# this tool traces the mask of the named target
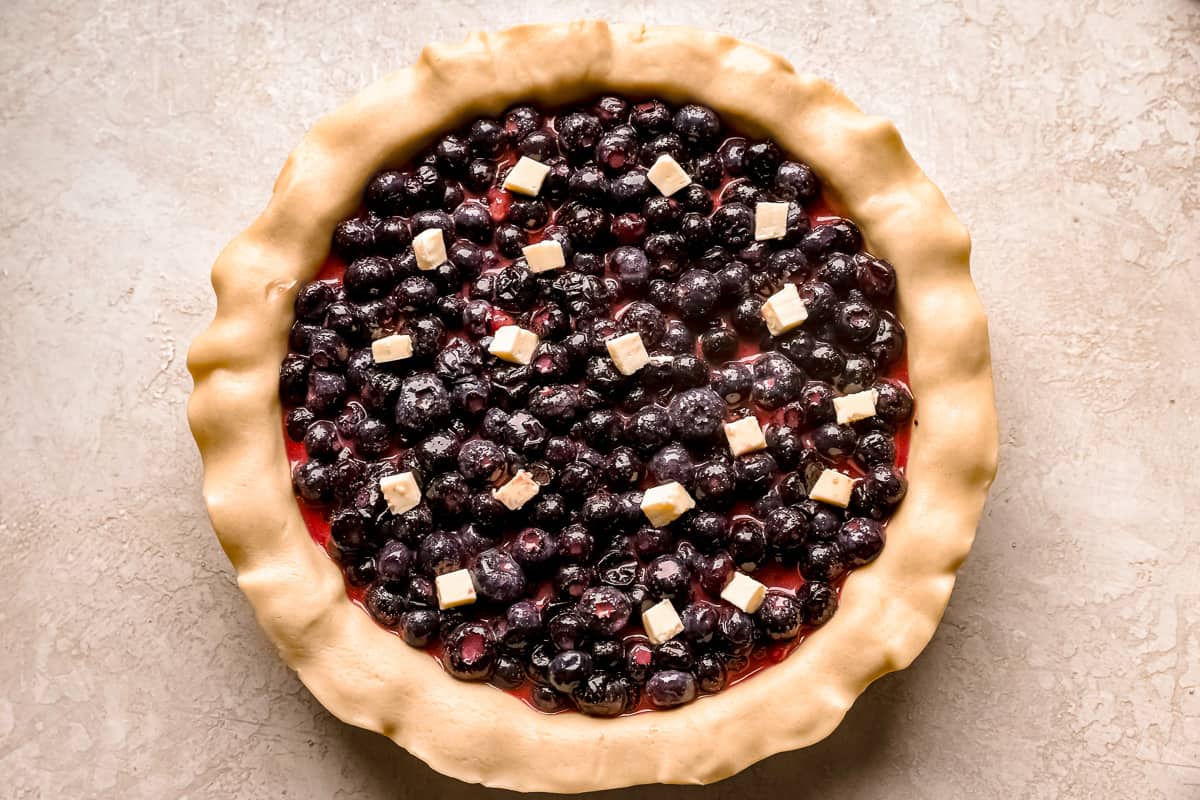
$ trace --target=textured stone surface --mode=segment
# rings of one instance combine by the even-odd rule
[[[0,451],[6,455],[0,486],[0,795],[7,797],[473,797],[491,794],[445,780],[384,740],[334,721],[279,662],[257,629],[203,513],[198,459],[184,423],[186,345],[213,313],[207,271],[218,249],[259,211],[285,155],[312,121],[380,74],[412,60],[422,43],[512,22],[593,14],[705,25],[753,39],[834,80],[866,109],[895,118],[917,158],[942,187],[975,236],[974,272],[991,315],[1003,441],[1002,469],[976,544],[937,637],[912,668],[872,686],[832,738],[806,751],[777,757],[709,790],[642,789],[628,797],[1140,797],[1180,799],[1200,797],[1200,496],[1195,483],[1200,424],[1188,408],[1200,389],[1195,333],[1200,275],[1200,5],[1193,0],[1086,0],[1069,3],[934,0],[905,4],[857,0],[801,4],[728,0],[685,18],[689,3],[413,3],[288,2],[7,2],[0,9],[0,221],[7,247],[0,259]]]

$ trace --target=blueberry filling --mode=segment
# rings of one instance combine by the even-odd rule
[[[524,105],[442,137],[410,165],[371,177],[360,212],[334,228],[331,259],[318,279],[300,287],[279,384],[296,494],[313,535],[341,566],[349,593],[379,624],[434,654],[456,679],[490,682],[549,714],[570,708],[598,717],[678,706],[723,689],[783,656],[835,613],[845,573],[873,562],[884,546],[886,523],[907,490],[904,467],[914,399],[904,380],[905,333],[894,309],[895,269],[865,251],[855,223],[826,212],[817,174],[770,141],[733,136],[716,113],[702,106],[604,97],[592,104],[550,113]],[[676,482],[693,504],[666,523],[652,521],[647,490]],[[779,228],[771,239],[757,236],[759,203],[779,204]],[[633,334],[646,359],[631,370],[609,343]],[[409,472],[420,492],[406,508],[383,488]],[[691,182],[665,194],[658,165],[672,159]],[[674,612],[669,636],[642,614],[665,601]],[[799,324],[776,311],[792,286],[806,314]],[[766,586],[751,606],[732,589],[748,577]],[[538,186],[523,185],[520,158],[541,164]],[[513,328],[533,336],[529,353],[518,353]],[[521,481],[531,495],[517,503],[507,487]]]

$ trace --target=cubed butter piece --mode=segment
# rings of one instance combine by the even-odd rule
[[[678,162],[669,155],[664,154],[659,156],[648,171],[647,176],[649,180],[663,195],[668,197],[687,186],[692,182],[690,177]]]
[[[513,325],[500,327],[494,334],[493,339],[489,347],[489,352],[501,359],[513,363],[528,365],[531,361],[539,342],[538,336],[532,332]]]
[[[493,496],[511,510],[515,511],[521,508],[539,493],[540,487],[531,474],[524,470],[520,470],[506,483],[498,489],[493,490]]]
[[[401,514],[415,508],[421,501],[421,491],[412,472],[403,472],[397,474],[386,476],[380,479],[379,486],[390,511],[394,514]]]
[[[565,266],[565,258],[561,244],[554,239],[545,239],[545,240],[523,247],[522,252],[529,266],[531,272],[538,273],[561,268]]]
[[[476,600],[476,590],[469,570],[464,568],[439,575],[435,579],[435,585],[439,608],[446,609],[473,604]]]
[[[504,181],[503,188],[509,191],[530,196],[538,196],[545,178],[550,171],[550,167],[526,156],[522,156],[509,172]]]
[[[378,364],[411,358],[413,351],[411,337],[406,334],[397,334],[384,337],[373,341],[371,346],[373,361]]]
[[[620,373],[627,376],[634,374],[649,362],[649,355],[638,332],[631,332],[606,341],[606,347],[612,360]]]
[[[660,644],[669,640],[683,631],[683,623],[671,602],[664,599],[642,613],[642,622],[648,638],[653,644]]]
[[[733,577],[721,592],[720,597],[748,614],[752,614],[757,611],[765,598],[766,586],[742,572],[738,571],[734,573]]]
[[[785,202],[757,202],[755,212],[755,241],[761,241],[782,238],[786,233],[788,208],[789,204]]]
[[[724,431],[732,453],[736,456],[765,449],[767,445],[764,434],[756,417],[748,416],[732,422],[724,424]]]
[[[840,397],[834,398],[833,402],[836,414],[837,423],[843,425],[872,417],[876,414],[877,391],[873,389],[868,389]]]
[[[641,506],[644,514],[653,526],[660,527],[667,525],[688,511],[695,507],[695,501],[681,484],[674,480],[645,490]]]
[[[800,325],[806,320],[808,315],[807,310],[797,291],[795,284],[788,283],[784,288],[769,297],[764,303],[761,309],[761,313],[766,323],[769,332],[773,335],[778,336]]]
[[[810,498],[814,500],[843,508],[847,507],[849,503],[854,484],[854,479],[834,470],[826,469],[821,474],[809,494]]]
[[[448,258],[442,230],[438,228],[429,228],[416,235],[412,241],[412,246],[416,259],[418,270],[433,270],[447,262]]]

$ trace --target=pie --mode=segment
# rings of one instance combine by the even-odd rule
[[[891,124],[866,117],[826,83],[798,75],[778,57],[716,33],[589,23],[524,26],[425,50],[416,66],[385,79],[315,126],[286,163],[265,214],[225,249],[213,270],[218,316],[188,354],[196,384],[188,414],[205,463],[205,494],[214,527],[266,632],[317,698],[342,720],[383,733],[449,776],[526,791],[586,791],[650,782],[713,782],[771,754],[824,738],[870,681],[913,660],[933,633],[971,540],[995,467],[997,443],[986,326],[968,271],[969,239],[940,194],[911,161]]]

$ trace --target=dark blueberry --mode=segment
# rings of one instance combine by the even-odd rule
[[[556,118],[554,125],[562,148],[567,155],[577,160],[582,160],[591,155],[601,134],[601,126],[597,117],[581,112],[572,112]]]
[[[507,468],[507,461],[504,449],[497,444],[486,439],[467,441],[457,452],[458,469],[467,480],[478,483],[495,483],[505,476]]]
[[[744,173],[745,165],[745,154],[748,143],[743,137],[730,137],[723,142],[717,151],[717,155],[724,170],[734,177],[740,176]]]
[[[505,140],[505,126],[496,120],[488,119],[478,119],[470,125],[466,136],[472,155],[479,157],[490,157],[496,155]]]
[[[650,100],[633,106],[630,116],[630,123],[639,133],[650,134],[662,132],[671,128],[672,116],[667,106],[658,100]]]
[[[891,312],[881,311],[879,317],[879,325],[873,338],[867,348],[868,353],[874,361],[876,368],[881,371],[887,368],[899,360],[904,351],[906,342],[906,335],[903,327]]]
[[[727,674],[725,666],[717,656],[710,654],[706,654],[698,658],[693,669],[699,687],[701,691],[713,693],[721,691],[727,685]]]
[[[445,665],[447,669],[453,676],[462,680],[486,680],[491,674],[495,665],[497,653],[494,639],[488,626],[481,622],[467,622],[456,627],[446,638],[444,643]]]
[[[528,570],[538,570],[548,565],[557,555],[557,544],[553,535],[542,529],[534,527],[528,527],[517,533],[510,543],[511,554],[521,566]]]
[[[323,330],[320,325],[305,322],[297,320],[289,331],[288,344],[290,349],[296,353],[307,354],[310,346],[310,339],[313,334]],[[349,307],[347,303],[336,303],[340,306]]]
[[[642,168],[635,168],[613,178],[610,183],[610,195],[617,208],[625,210],[637,210],[641,208],[646,198],[651,196],[652,187],[649,181],[646,170]]]
[[[833,421],[836,415],[833,400],[838,394],[830,384],[819,381],[807,381],[802,389],[800,398],[785,411],[786,423],[795,427],[802,425],[812,426]]]
[[[560,155],[557,142],[553,135],[548,132],[538,130],[525,135],[518,143],[517,148],[519,153],[543,164],[553,157]]]
[[[379,576],[383,581],[398,582],[408,577],[409,571],[414,559],[411,549],[399,541],[393,540],[383,546],[376,559],[376,569]]]
[[[456,208],[453,214],[453,223],[458,235],[465,237],[471,241],[482,245],[490,243],[493,235],[494,223],[486,205],[476,201],[469,201],[462,204]]]
[[[676,133],[662,133],[653,137],[642,147],[641,156],[642,163],[649,168],[662,156],[669,156],[677,161],[685,161],[683,140]]]
[[[551,529],[560,527],[568,521],[571,510],[563,495],[552,492],[544,492],[539,494],[529,513],[529,518],[531,522],[540,527]],[[558,544],[560,556],[564,548],[560,533],[560,540]],[[548,465],[542,464],[540,465],[549,469]]]
[[[346,267],[343,278],[343,283],[348,297],[353,300],[360,301],[378,298],[388,293],[395,283],[395,276],[390,261],[381,257],[367,256],[353,261]]]
[[[596,145],[595,152],[595,161],[610,172],[618,172],[636,162],[639,151],[639,144],[634,130],[627,126],[620,126],[602,134]]]
[[[498,549],[488,549],[479,554],[472,572],[472,576],[480,596],[483,600],[500,604],[511,604],[525,594],[527,586],[526,578],[521,566],[513,556]]]
[[[844,253],[853,254],[862,248],[862,235],[856,224],[847,219],[840,219],[814,227],[802,240],[801,246],[807,256],[814,262],[831,253]]]
[[[798,286],[798,293],[805,305],[808,315],[807,325],[820,324],[832,320],[837,300],[836,292],[829,284],[819,280],[812,280]]]
[[[372,532],[371,513],[352,508],[343,508],[334,512],[330,517],[330,541],[335,547],[337,551],[344,553],[352,553],[361,549],[365,546]]]
[[[540,684],[548,684],[549,680],[548,673],[549,666],[556,653],[556,648],[550,641],[535,643],[529,650],[527,659],[525,664],[527,677]]]
[[[775,192],[781,196],[800,203],[808,203],[815,199],[820,193],[820,183],[810,167],[803,163],[792,161],[783,161],[779,165],[775,175]]]
[[[583,526],[579,524],[572,524],[563,529],[557,537],[557,554],[560,559],[569,562],[588,562],[594,546],[595,540],[591,533]]]
[[[706,602],[699,602],[688,605],[679,615],[683,625],[683,636],[687,641],[701,645],[706,644],[712,640],[716,631],[719,620],[719,615],[715,606]]]
[[[734,328],[743,335],[752,337],[757,336],[766,330],[765,321],[762,315],[763,298],[752,294],[744,297],[736,303],[731,314],[730,321]]]
[[[632,686],[627,679],[613,676],[604,672],[594,672],[586,681],[572,692],[572,696],[578,709],[589,716],[606,717],[615,717],[625,712],[632,704]]]
[[[882,464],[890,464],[894,462],[896,457],[896,446],[893,437],[884,431],[868,431],[860,436],[854,452],[854,457],[864,466],[869,468]]]
[[[344,563],[344,573],[347,581],[351,586],[362,587],[370,585],[378,577],[375,558],[369,555],[359,555],[349,563]]]
[[[544,453],[544,458],[552,467],[564,467],[575,459],[578,447],[576,443],[567,437],[557,436],[548,439]]]
[[[638,563],[632,554],[615,551],[608,551],[598,560],[596,565],[598,577],[603,583],[622,588],[632,585],[637,577]]]
[[[609,201],[609,180],[602,170],[593,165],[584,165],[573,172],[568,180],[567,190],[569,195],[572,199],[588,205],[603,207]]]
[[[470,376],[458,380],[451,388],[450,393],[451,402],[454,409],[470,418],[476,418],[488,408],[490,393],[490,384],[485,380],[477,376]]]
[[[845,365],[845,356],[836,346],[824,341],[816,341],[804,365],[807,372],[813,377],[823,381],[831,381],[843,372]]]
[[[497,249],[503,256],[516,259],[522,255],[522,249],[527,243],[527,237],[524,231],[515,225],[505,224],[496,229],[495,236]],[[490,298],[490,292],[485,293],[473,292],[473,294],[485,294]]]
[[[768,638],[775,640],[792,640],[798,635],[803,624],[803,611],[801,603],[793,596],[776,591],[770,591],[766,595],[756,614],[764,632]]]
[[[409,606],[415,608],[428,608],[435,609],[437,605],[436,586],[434,580],[418,575],[411,575],[409,581],[405,596]]]
[[[539,387],[531,391],[528,402],[529,411],[552,428],[565,429],[575,418],[579,410],[579,390],[576,386],[568,384],[556,384],[548,386]]]
[[[670,308],[674,298],[674,285],[672,281],[667,280],[660,278],[653,278],[648,285],[647,293],[647,297],[650,302],[660,308],[666,310]]]
[[[434,153],[437,164],[440,170],[449,175],[460,175],[464,173],[470,158],[470,151],[468,141],[459,135],[451,134],[441,138],[434,147]]]
[[[624,430],[624,422],[621,417],[612,410],[601,408],[587,414],[579,426],[578,434],[582,434],[582,438],[596,450],[603,453],[611,450],[622,441]],[[601,466],[602,470],[607,471],[607,460]]]
[[[634,549],[639,558],[648,559],[665,554],[670,550],[673,539],[671,533],[664,529],[646,526],[639,529],[633,538]]]
[[[280,370],[280,397],[285,404],[296,405],[304,402],[309,390],[309,369],[310,363],[307,357],[295,354],[290,354],[283,359]]]
[[[531,133],[542,126],[542,114],[535,108],[528,105],[514,106],[506,112],[504,119],[505,136],[510,139],[518,139]]]
[[[672,121],[672,128],[692,151],[697,151],[716,146],[721,130],[721,123],[714,110],[699,105],[689,104],[681,107],[674,115]]]
[[[869,357],[852,355],[846,358],[842,371],[835,381],[838,388],[844,392],[849,393],[858,392],[870,387],[873,383],[876,375],[874,362]]]
[[[750,366],[742,363],[729,363],[713,371],[710,381],[710,387],[730,405],[737,405],[747,400],[750,396],[753,384],[753,373]],[[701,339],[703,344],[706,333],[701,335]]]
[[[412,432],[423,432],[448,418],[451,412],[449,395],[441,381],[434,374],[427,372],[419,372],[406,377],[401,383],[396,403],[395,418],[398,425]]]
[[[676,387],[681,389],[701,387],[707,385],[710,379],[710,371],[707,362],[694,355],[689,354],[676,356],[671,362],[671,375],[672,381]]]
[[[814,627],[822,625],[832,617],[837,608],[838,600],[836,591],[827,583],[810,581],[800,587],[797,591],[797,598],[802,608],[804,625]]]
[[[732,556],[726,550],[721,550],[709,556],[704,556],[697,565],[696,574],[701,587],[712,596],[718,596],[732,578],[733,574],[736,570],[736,565]]]
[[[724,461],[711,461],[701,465],[696,469],[692,494],[700,508],[722,508],[732,503],[736,496],[736,475],[731,465]]]
[[[650,273],[650,265],[645,253],[641,249],[634,247],[618,247],[609,255],[610,265],[627,291],[634,293],[639,293],[648,285]]]
[[[729,520],[725,515],[714,511],[698,511],[688,516],[687,534],[697,547],[707,552],[712,551],[724,544],[729,530]]]
[[[652,272],[653,276],[668,279],[677,279],[682,272],[687,248],[683,237],[677,233],[654,233],[647,236],[643,243],[643,247],[653,267]]]
[[[777,491],[773,487],[756,499],[751,505],[751,513],[759,518],[765,518],[772,513],[783,506],[783,502]]]
[[[630,417],[626,430],[626,435],[631,444],[644,453],[655,451],[669,441],[673,432],[670,413],[659,405],[650,405],[641,409]]]
[[[682,214],[678,204],[668,197],[654,196],[646,200],[642,210],[642,214],[649,232],[668,232],[677,230]]]
[[[591,249],[601,244],[610,227],[610,218],[607,212],[594,207],[574,203],[563,207],[556,218],[559,223],[565,226],[570,235],[572,243],[576,246],[585,249]]]
[[[811,431],[811,438],[814,448],[823,455],[829,458],[837,458],[851,455],[857,444],[857,435],[852,427],[838,425],[836,422],[829,422],[821,425]]]
[[[494,302],[502,308],[512,311],[526,310],[532,303],[536,295],[537,289],[536,281],[533,275],[528,269],[516,266],[509,266],[495,275],[493,294]]]
[[[757,452],[744,455],[737,458],[734,463],[734,469],[739,489],[745,494],[755,497],[759,496],[768,490],[778,473],[778,466],[771,454],[764,452]]]
[[[310,425],[304,435],[303,440],[306,452],[310,458],[320,461],[328,462],[333,460],[337,455],[341,447],[336,425],[330,421],[321,420]]]
[[[585,463],[577,461],[568,464],[563,468],[559,476],[559,487],[563,494],[571,498],[578,500],[594,492],[598,485],[598,481],[595,469]]]
[[[879,316],[874,306],[859,297],[853,298],[838,304],[835,310],[834,327],[840,340],[852,346],[866,345],[874,336],[879,324]]]
[[[451,181],[443,182],[442,196],[440,204],[440,209],[447,213],[452,211],[461,204],[465,197],[465,193],[461,185],[457,182]]]
[[[305,403],[313,412],[319,415],[331,415],[341,407],[346,397],[347,391],[346,379],[338,373],[321,370],[312,370],[308,376],[308,387]]]
[[[308,428],[316,419],[315,415],[308,409],[303,407],[299,407],[294,409],[287,414],[285,426],[288,437],[293,441],[302,441]]]
[[[610,224],[610,233],[619,245],[636,245],[642,242],[646,234],[646,224],[644,219],[641,215],[630,212],[626,212],[614,216]]]
[[[675,287],[674,307],[687,319],[694,321],[704,320],[713,313],[721,294],[720,283],[716,276],[706,270],[694,269],[686,272],[680,277]]]
[[[720,196],[721,204],[739,204],[753,208],[761,198],[763,193],[761,189],[747,179],[738,179],[730,182],[723,189]]]
[[[606,129],[622,124],[626,119],[629,112],[629,104],[625,99],[614,96],[603,96],[592,107],[592,112],[600,122],[602,126]]]
[[[887,379],[877,381],[872,388],[876,391],[876,417],[891,425],[898,426],[905,422],[913,415],[913,398],[907,387],[899,381]]]
[[[365,604],[370,615],[381,624],[388,627],[394,627],[399,624],[406,609],[406,603],[403,595],[384,583],[377,583],[368,590],[365,597]]]
[[[720,432],[725,412],[725,403],[722,397],[709,388],[694,388],[679,392],[671,400],[669,408],[672,423],[677,435],[682,439],[697,442],[714,438]]]
[[[379,458],[386,454],[392,443],[391,431],[385,422],[373,417],[365,417],[356,424],[353,436],[355,446],[359,454],[366,458]]]
[[[545,226],[549,220],[550,211],[545,201],[538,198],[520,197],[512,201],[507,219],[510,224],[526,231],[531,231],[539,229]]]
[[[635,486],[641,478],[642,472],[642,462],[630,447],[621,446],[614,449],[608,456],[604,476],[607,483],[612,487],[618,489],[623,489]],[[613,416],[620,425],[620,419]]]
[[[799,568],[802,576],[808,581],[817,581],[828,582],[841,576],[846,571],[846,564],[839,546],[836,542],[816,541],[809,545],[799,563]]]
[[[477,192],[485,192],[490,188],[496,177],[496,165],[487,159],[477,158],[469,161],[464,181],[465,185]]]
[[[375,230],[376,250],[379,254],[387,256],[398,256],[405,255],[412,239],[412,233],[408,221],[402,217],[394,216],[381,220]]]
[[[525,682],[526,678],[522,664],[514,657],[504,654],[498,654],[496,660],[494,670],[490,678],[491,684],[499,688],[507,690],[515,689]]]
[[[453,339],[436,355],[434,362],[434,369],[438,376],[447,381],[453,381],[480,372],[483,366],[483,356],[478,346],[468,340],[460,339]]]
[[[629,599],[623,591],[610,585],[603,585],[590,588],[583,592],[576,610],[584,619],[592,631],[602,636],[614,636],[620,633],[628,623],[633,610]]]
[[[455,535],[444,531],[434,531],[424,538],[420,545],[418,553],[418,562],[423,572],[433,575],[441,575],[462,568],[465,558],[465,554],[461,544]],[[437,480],[436,477],[431,483],[431,487]]]
[[[618,668],[621,664],[624,656],[624,648],[623,643],[615,639],[597,639],[590,644],[589,649],[594,664],[597,668],[610,670]]]
[[[798,249],[787,248],[773,253],[766,259],[766,266],[769,271],[780,278],[791,278],[805,271],[808,266],[807,260]]]
[[[685,602],[690,594],[690,571],[688,565],[676,555],[664,555],[656,558],[647,565],[645,579],[648,591],[656,597]]]
[[[753,368],[755,379],[752,389],[752,400],[761,407],[770,410],[778,409],[798,398],[802,388],[803,374],[790,359],[779,353],[769,352],[763,354],[756,359]]]
[[[547,672],[550,685],[560,692],[569,693],[577,687],[591,675],[593,667],[591,656],[587,653],[576,650],[566,650],[557,654],[551,662]]]
[[[855,485],[856,494],[868,505],[895,506],[903,499],[907,491],[907,481],[899,469],[890,463],[872,466],[866,476]]]
[[[723,610],[718,626],[717,638],[722,650],[732,655],[746,654],[753,648],[756,636],[754,618],[737,608],[728,608]]]
[[[736,334],[729,328],[722,326],[704,331],[699,338],[701,349],[705,357],[712,361],[725,361],[733,358],[737,351],[738,341]],[[719,394],[725,395],[723,391],[717,390]]]
[[[679,355],[692,355],[695,350],[696,339],[694,335],[685,324],[678,320],[668,320],[660,347],[667,352]]]
[[[604,530],[606,526],[611,525],[617,516],[619,511],[618,498],[614,495],[605,491],[600,491],[585,499],[581,508],[580,513],[582,522],[594,531]]]
[[[565,708],[567,704],[567,698],[549,686],[537,685],[531,688],[530,700],[536,709],[545,713],[554,713]]]
[[[398,171],[382,171],[373,176],[366,187],[364,198],[369,209],[382,216],[405,213],[411,213],[412,209],[405,186],[408,176]]]
[[[777,145],[769,140],[747,145],[743,155],[743,162],[746,175],[757,184],[764,187],[771,187],[775,182],[777,170],[782,161],[782,153]]]
[[[440,625],[440,619],[437,611],[427,608],[417,608],[405,612],[400,616],[399,625],[402,637],[407,644],[414,647],[423,648],[429,645],[437,636]]]
[[[765,560],[768,544],[763,525],[756,520],[746,517],[739,517],[734,520],[730,530],[728,546],[729,554],[740,569],[749,572],[756,570]]]
[[[884,545],[884,529],[880,523],[868,518],[856,517],[847,520],[838,531],[837,543],[847,567],[854,568],[868,564],[878,556]]]
[[[770,545],[778,555],[790,558],[801,552],[807,541],[811,528],[811,520],[800,510],[789,505],[775,509],[765,517],[764,531]]]
[[[344,260],[349,261],[370,253],[375,244],[375,227],[365,218],[352,218],[341,222],[335,227],[332,242],[334,251]]]
[[[535,641],[541,635],[542,625],[542,615],[537,604],[530,600],[522,600],[509,606],[502,621],[498,623],[499,637],[505,647],[515,650],[523,649]]]
[[[578,648],[586,642],[588,627],[587,621],[581,615],[574,611],[568,610],[553,616],[550,620],[547,628],[551,641],[560,650],[568,650]]]
[[[854,258],[856,269],[856,284],[866,297],[877,302],[883,302],[889,300],[895,292],[896,284],[896,273],[894,268],[889,262],[875,258],[865,253],[857,253]]]
[[[454,472],[448,472],[435,476],[429,483],[425,490],[425,497],[434,511],[450,519],[456,519],[464,513],[468,504],[471,492],[469,485],[460,473]]]
[[[807,364],[815,344],[815,340],[808,332],[797,329],[776,340],[776,348],[799,366]]]
[[[672,443],[657,451],[650,460],[648,466],[649,472],[657,483],[677,482],[690,489],[694,485],[695,465],[694,461],[688,450],[681,445]]]
[[[689,212],[681,222],[681,228],[687,228],[686,220],[688,215],[693,214],[700,220],[706,221],[706,216],[713,210],[713,201],[710,192],[698,183],[692,183],[685,187],[674,195],[673,198],[684,212]]]

